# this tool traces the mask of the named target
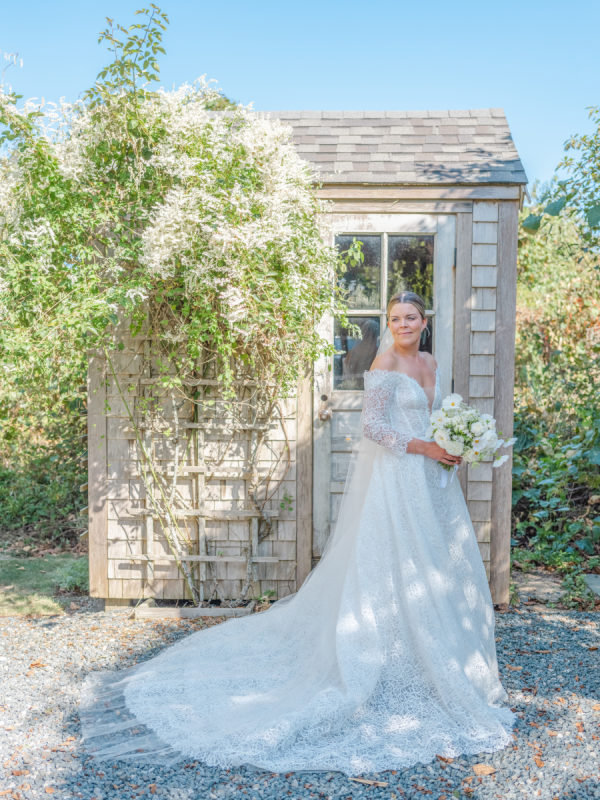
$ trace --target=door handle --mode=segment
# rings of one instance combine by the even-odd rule
[[[326,421],[332,418],[332,409],[329,407],[325,407],[320,410],[318,415],[320,420],[322,421]]]

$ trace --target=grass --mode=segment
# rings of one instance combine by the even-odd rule
[[[64,606],[73,599],[65,595],[61,595],[61,591],[73,591],[73,575],[83,575],[88,556],[76,557],[70,554],[49,555],[42,558],[12,557],[0,560],[0,616],[33,615],[61,615],[65,613]]]

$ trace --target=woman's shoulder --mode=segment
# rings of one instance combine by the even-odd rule
[[[379,376],[380,380],[391,373],[398,372],[397,366],[393,356],[389,351],[385,351],[375,358],[371,365],[370,370],[363,373],[372,377]],[[421,357],[426,365],[433,371],[437,370],[438,365],[433,355],[426,351],[421,351]]]
[[[375,368],[364,372],[364,390],[366,394],[372,391],[379,392],[383,392],[387,393],[393,390],[397,383],[396,378],[398,377],[391,371]]]
[[[371,372],[380,371],[392,371],[395,365],[393,356],[390,350],[386,350],[378,355],[371,364],[370,370]]]
[[[438,366],[435,358],[432,354],[427,351],[421,351],[421,356],[424,360],[427,365],[431,367],[431,369],[436,370]]]
[[[383,353],[374,360],[369,370],[364,372],[364,381],[365,389],[391,383],[397,375],[394,374],[398,371],[393,368],[393,362]]]

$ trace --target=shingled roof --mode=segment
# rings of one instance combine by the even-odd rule
[[[518,154],[503,109],[483,109],[431,111],[274,111],[256,112],[263,116],[275,117],[292,126],[294,141],[301,156],[314,165],[323,183],[471,184],[475,183],[526,184],[527,178]]]

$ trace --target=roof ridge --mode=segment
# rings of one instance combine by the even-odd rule
[[[288,114],[300,117],[305,116],[311,116],[325,118],[331,116],[352,117],[379,116],[392,118],[397,117],[448,117],[460,114],[468,114],[472,116],[505,116],[504,108],[497,107],[487,107],[485,108],[457,109],[426,109],[404,110],[382,109],[358,109],[354,110],[316,109],[252,109],[256,113]]]

